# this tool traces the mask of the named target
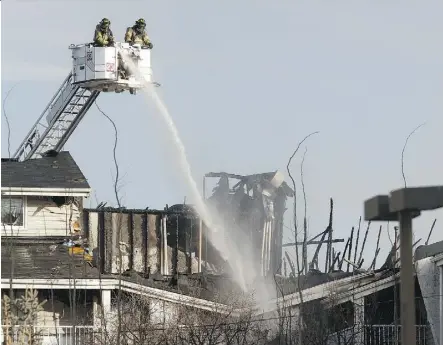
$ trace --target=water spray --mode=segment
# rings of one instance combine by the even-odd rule
[[[166,125],[176,148],[178,152],[179,165],[187,183],[191,190],[192,196],[196,204],[197,211],[207,227],[210,231],[210,241],[232,268],[232,275],[245,293],[248,290],[244,275],[246,273],[243,269],[239,253],[233,253],[234,247],[226,243],[225,232],[220,226],[216,214],[210,212],[205,204],[192,175],[191,168],[186,155],[185,147],[180,137],[174,122],[168,110],[156,91],[152,83],[145,80],[144,76],[140,73],[136,65],[126,51],[120,50],[119,52],[125,65],[134,76],[144,84],[143,92],[152,99]]]

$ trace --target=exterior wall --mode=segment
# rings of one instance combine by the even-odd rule
[[[436,343],[441,343],[440,338],[441,317],[440,302],[440,270],[434,262],[433,256],[419,260],[415,262],[417,278],[422,295],[427,296],[426,298],[423,298],[424,305],[426,309],[427,318],[430,325],[430,329],[432,330],[432,334]]]
[[[23,202],[24,222],[23,226],[12,226],[6,225],[2,226],[2,236],[23,236],[28,237],[51,236],[67,236],[76,229],[80,229],[77,224],[81,225],[80,216],[83,200],[79,198],[80,202],[80,208],[74,204],[58,206],[50,197],[28,196],[23,196]],[[2,196],[2,203],[9,199],[9,196]],[[13,198],[22,198],[14,196]]]
[[[110,273],[118,273],[120,268],[119,257],[119,246],[121,246],[122,264],[122,272],[130,268],[138,272],[146,273],[149,271],[152,273],[158,272],[160,267],[159,256],[159,241],[158,236],[160,216],[149,214],[130,214],[120,213],[87,211],[84,215],[84,227],[87,228],[87,232],[90,248],[92,248],[94,259],[103,272]]]
[[[120,267],[123,272],[129,269],[139,273],[149,274],[160,273],[168,276],[173,274],[176,259],[174,255],[175,248],[171,247],[171,239],[173,231],[162,226],[164,216],[158,212],[153,213],[140,211],[132,212],[107,211],[84,209],[83,214],[83,227],[93,253],[94,260],[103,273],[119,273]],[[177,269],[179,273],[197,273],[199,269],[197,253],[188,254],[189,258],[180,248],[177,255]],[[122,261],[120,266],[120,252]],[[198,234],[197,229],[194,236]]]

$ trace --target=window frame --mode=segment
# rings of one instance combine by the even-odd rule
[[[7,234],[8,230],[26,230],[27,228],[27,196],[21,195],[3,195],[2,194],[1,199],[2,204],[4,200],[15,199],[21,199],[22,201],[23,223],[22,225],[5,225],[2,223],[0,224],[1,228],[1,232],[3,236],[13,235],[11,234]]]

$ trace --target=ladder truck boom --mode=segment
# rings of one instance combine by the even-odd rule
[[[95,100],[100,92],[95,90],[93,91],[88,90],[72,83],[73,78],[72,73],[70,73],[29,132],[13,156],[20,161],[28,159],[38,158],[47,151],[52,150],[60,151],[61,149]]]
[[[150,48],[137,45],[130,46],[126,43],[116,43],[114,47],[95,47],[91,44],[71,45],[73,64],[72,70],[62,84],[14,154],[14,158],[20,161],[39,158],[49,151],[60,151],[79,124],[101,92],[113,92],[120,93],[128,90],[131,94],[135,94],[137,90],[143,88],[147,82],[159,87],[159,84],[152,81],[152,72],[150,62]],[[132,60],[131,65],[137,66],[138,72],[135,76],[127,69],[128,64],[125,60],[129,58]]]

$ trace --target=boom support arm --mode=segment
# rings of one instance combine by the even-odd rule
[[[91,106],[101,92],[96,90],[91,91],[72,83],[74,76],[70,73],[29,132],[13,156],[20,161],[41,157],[46,151],[51,150],[60,151]]]

